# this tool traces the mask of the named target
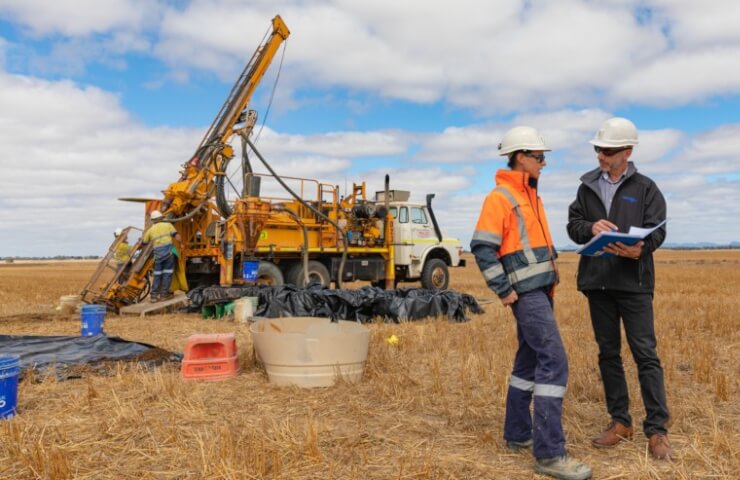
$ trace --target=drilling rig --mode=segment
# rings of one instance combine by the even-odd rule
[[[251,57],[192,157],[182,165],[180,178],[163,190],[163,199],[124,199],[145,202],[145,224],[150,225],[149,213],[159,209],[179,233],[178,268],[186,272],[187,288],[216,284],[228,286],[255,282],[276,285],[290,283],[301,287],[313,282],[340,287],[344,281],[367,280],[382,288],[395,288],[399,281],[421,280],[425,288],[446,289],[449,281],[447,266],[463,266],[459,241],[443,237],[431,207],[431,195],[427,195],[426,206],[408,203],[409,192],[390,190],[387,174],[384,189],[370,199],[364,182],[356,184],[342,196],[338,186],[310,179],[279,176],[256,148],[252,137],[258,114],[248,108],[251,97],[279,49],[291,33],[279,15],[272,19],[272,29]],[[83,301],[90,303],[105,303],[112,311],[139,302],[147,295],[153,263],[150,245],[134,244],[128,263],[111,268],[111,259],[123,239],[117,238],[81,294]],[[268,181],[276,182],[288,193],[282,197],[261,195],[262,185]],[[228,167],[239,161],[237,172],[240,188],[236,188]],[[269,173],[256,173],[251,163],[256,156]],[[231,142],[238,137],[241,141],[241,158],[237,158]],[[256,264],[256,280],[241,267]],[[126,227],[124,233],[136,231],[136,227]],[[112,268],[112,275],[104,275]]]

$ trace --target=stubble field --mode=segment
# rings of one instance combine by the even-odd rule
[[[516,344],[513,314],[496,301],[483,305],[487,312],[459,325],[438,319],[401,324],[372,323],[369,359],[362,382],[312,390],[273,387],[253,360],[250,335],[245,326],[225,321],[203,320],[197,314],[168,314],[142,318],[107,315],[106,333],[180,352],[191,333],[236,332],[242,371],[240,377],[222,383],[184,383],[175,365],[151,371],[123,363],[109,375],[89,373],[81,379],[58,382],[49,377],[20,383],[18,417],[0,423],[0,479],[88,479],[244,479],[533,479],[531,454],[507,452],[501,437],[506,389]],[[597,354],[584,297],[575,290],[576,255],[566,252],[559,261],[562,279],[556,298],[556,315],[569,359],[571,374],[563,412],[568,452],[592,465],[595,479],[740,479],[740,401],[740,317],[739,283],[740,251],[730,251],[657,252],[656,328],[672,417],[670,437],[678,457],[672,464],[651,460],[644,435],[608,451],[592,448],[588,440],[608,423],[597,363]],[[0,334],[79,335],[79,317],[55,315],[54,308],[60,296],[78,292],[96,266],[88,261],[0,265]],[[468,267],[453,270],[451,287],[482,299],[493,299],[471,258]],[[634,363],[625,342],[622,343],[637,430],[644,415]],[[401,340],[395,347],[383,341],[393,333]]]

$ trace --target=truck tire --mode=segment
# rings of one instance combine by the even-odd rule
[[[427,259],[422,270],[421,279],[421,283],[423,288],[431,290],[446,290],[449,284],[449,272],[446,263],[440,259],[435,258],[431,259]]]
[[[257,284],[279,286],[284,284],[284,278],[282,273],[276,265],[270,262],[260,261],[258,267]]]
[[[328,269],[321,262],[313,260],[308,261],[308,271],[309,283],[317,282],[326,287],[331,287],[331,277]],[[306,285],[303,270],[303,263],[299,262],[290,268],[287,281],[303,289]]]

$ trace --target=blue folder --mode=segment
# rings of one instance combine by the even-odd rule
[[[593,237],[590,241],[576,250],[577,254],[589,256],[599,256],[604,257],[614,255],[603,250],[608,244],[619,242],[630,246],[645,238],[664,225],[667,221],[665,220],[653,227],[647,228],[643,228],[631,227],[629,233],[615,232],[602,232]]]
[[[610,256],[614,255],[603,250],[608,244],[613,243],[620,242],[626,245],[633,245],[642,239],[641,237],[617,232],[602,232],[594,237],[586,244],[576,250],[576,253],[588,256]]]

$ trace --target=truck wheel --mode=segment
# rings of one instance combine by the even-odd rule
[[[309,283],[317,282],[326,287],[330,287],[331,281],[331,277],[329,271],[321,262],[313,260],[308,261],[308,277]],[[288,281],[294,284],[299,288],[304,288],[306,285],[303,271],[304,271],[302,262],[291,267],[288,279]]]
[[[434,258],[426,261],[422,271],[421,282],[423,288],[431,290],[443,290],[447,289],[449,282],[449,274],[447,266],[443,260]]]
[[[259,263],[256,283],[259,284],[266,285],[279,286],[284,284],[284,278],[282,273],[276,265],[270,262],[260,261]]]

